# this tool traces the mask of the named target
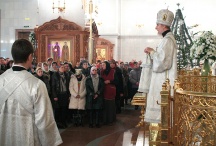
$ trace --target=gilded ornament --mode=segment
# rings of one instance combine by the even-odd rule
[[[167,15],[165,13],[163,16],[163,21],[166,21],[167,17]]]

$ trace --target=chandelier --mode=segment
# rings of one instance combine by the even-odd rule
[[[53,5],[52,10],[53,8],[53,12],[54,14],[54,10],[57,9],[58,9],[58,13],[61,12],[59,13],[65,12],[65,7],[66,9],[65,4],[65,0],[64,1],[63,7],[61,4],[61,0],[58,0],[58,4],[56,7],[55,0],[53,0]],[[64,0],[62,0],[62,1],[63,1]]]

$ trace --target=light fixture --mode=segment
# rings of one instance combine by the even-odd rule
[[[101,24],[102,26],[102,22],[101,21],[96,23],[96,24],[100,26]]]
[[[64,0],[64,3],[62,7],[61,4],[60,4],[61,0],[58,0],[58,6],[56,6],[54,0],[53,0],[53,6],[52,9],[53,9],[53,14],[55,9],[58,9],[58,14],[59,12],[62,13],[62,12],[65,12],[65,9],[66,7],[65,7],[65,0]],[[62,0],[63,1],[63,0]]]
[[[143,24],[137,24],[135,25],[139,28],[141,28],[145,25]]]

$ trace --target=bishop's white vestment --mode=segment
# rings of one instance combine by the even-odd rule
[[[11,68],[4,73],[0,76],[0,146],[55,146],[63,143],[54,119],[53,114],[51,103],[49,98],[45,84],[41,81],[25,70],[19,71],[13,71]]]
[[[171,87],[173,87],[175,79],[177,78],[177,47],[176,42],[172,33],[173,32],[168,32],[164,37],[157,47],[156,51],[152,52],[151,53],[150,55],[153,60],[153,70],[151,79],[149,92],[147,96],[147,102],[146,111],[144,119],[145,122],[157,123],[161,123],[161,109],[160,105],[157,104],[157,100],[160,104],[161,102],[161,97],[160,92],[162,89],[162,85],[165,81],[167,77],[166,76],[167,72],[168,73],[168,77],[170,81]],[[173,91],[171,91],[171,96],[173,93]]]

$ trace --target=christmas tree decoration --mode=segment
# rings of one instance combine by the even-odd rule
[[[178,61],[177,59],[178,70],[185,68],[187,68],[188,65],[192,67],[193,67],[192,57],[191,59],[190,56],[190,49],[193,44],[193,41],[190,35],[187,27],[186,26],[183,15],[181,9],[177,9],[174,20],[172,24],[171,29],[173,33],[176,40],[177,46],[178,46],[177,57]],[[180,4],[178,2],[178,7],[179,7]]]
[[[29,35],[29,40],[33,46],[34,51],[33,55],[33,59],[36,60],[35,52],[37,48],[37,43],[36,36],[35,32],[31,32]]]
[[[31,32],[29,35],[29,40],[32,44],[34,49],[34,52],[37,48],[37,42],[35,32]]]

